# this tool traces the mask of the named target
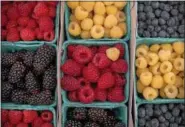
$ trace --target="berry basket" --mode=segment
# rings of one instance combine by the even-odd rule
[[[2,106],[1,109],[12,110],[31,110],[42,111],[47,110],[51,112],[52,112],[53,116],[53,120],[52,123],[54,127],[57,127],[57,124],[56,113],[55,109],[51,107],[47,107],[35,106]]]
[[[41,40],[41,41],[36,40],[32,41],[20,41],[14,42],[4,41],[0,41],[3,43],[9,43],[24,44],[29,44],[27,45],[34,44],[45,43],[49,43],[56,44],[57,42],[58,37],[59,33],[59,23],[60,9],[60,2],[59,2],[56,9],[56,15],[54,23],[55,27],[54,30],[55,28],[54,33],[55,31],[55,36],[53,40],[48,42],[48,41]]]
[[[99,106],[91,105],[93,106],[85,105],[78,106],[80,105],[63,104],[65,105],[62,107],[62,115],[63,113],[62,122],[62,126],[64,126],[66,121],[67,121],[67,112],[69,108],[77,108],[75,107],[80,108],[84,107],[87,108],[98,108],[109,109],[113,109],[116,115],[121,121],[125,123],[126,127],[128,124],[128,120],[127,116],[128,118],[127,114],[128,114],[127,110],[127,106],[123,104],[117,105],[118,106],[109,105]]]
[[[182,101],[185,99],[165,99],[159,98],[159,97],[151,101],[146,100],[142,97],[138,95],[140,94],[137,92],[137,81],[138,79],[136,75],[136,65],[135,67],[134,74],[135,78],[134,82],[135,86],[135,90],[134,91],[136,95],[136,101],[139,103],[155,103],[170,102]],[[149,38],[145,39],[137,39],[137,42],[136,47],[140,45],[141,44],[151,45],[154,44],[163,44],[172,43],[176,41],[180,41],[184,42],[184,40],[182,39],[164,39],[160,38],[156,39]],[[135,55],[135,59],[136,61],[136,57]]]
[[[127,41],[128,41],[130,37],[131,25],[130,10],[130,3],[131,2],[127,1],[127,4],[125,8],[124,7],[124,11],[126,15],[127,32],[127,33],[123,38],[117,39],[106,38],[98,39],[99,40],[119,40],[121,39],[126,42]],[[79,37],[74,37],[70,35],[68,31],[69,21],[70,13],[71,15],[70,9],[67,5],[66,1],[65,3],[65,25],[66,35],[68,40],[79,40],[83,39]],[[97,40],[95,39],[86,39],[89,40]]]
[[[9,43],[4,44],[6,43],[2,44],[1,45],[1,49],[2,47],[1,53],[4,52],[14,52],[22,50],[30,51],[34,51],[40,46],[44,45],[46,43],[34,44],[28,46],[28,45],[19,44]],[[13,106],[17,107],[19,106],[23,107],[27,107],[32,106],[34,105],[24,104],[16,104],[12,102],[3,102],[2,105],[2,107],[10,106],[15,107]],[[57,97],[57,93],[55,92],[53,99],[53,100],[52,104],[48,105],[36,105],[34,106],[43,107],[52,107],[56,106]],[[49,45],[55,48],[56,50],[56,46],[53,44],[46,44]]]
[[[93,46],[91,45],[97,46],[104,45],[102,44],[109,45],[113,45],[117,43],[115,42],[119,43],[123,44],[123,45],[125,48],[125,52],[124,57],[127,62],[128,66],[129,69],[129,53],[127,43],[126,43],[122,41],[116,42],[118,41],[108,41],[110,42],[102,41],[88,41],[82,40],[84,41],[69,41],[65,42],[62,48],[64,51],[62,57],[62,64],[66,61],[67,57],[67,46],[71,45],[72,44],[80,44],[88,46]],[[116,106],[117,105],[124,104],[128,101],[129,95],[129,77],[130,73],[128,68],[128,72],[125,75],[125,76],[127,83],[124,85],[126,85],[124,90],[125,96],[125,100],[120,103],[114,103],[106,101],[104,102],[96,102],[96,101],[90,104],[85,104],[87,106],[92,106],[90,105],[94,106],[103,105],[108,106],[112,105]],[[70,101],[67,97],[67,92],[62,89],[62,96],[64,103],[74,105],[79,105],[83,106],[84,104],[79,102],[74,102]],[[61,71],[62,75],[63,77],[63,74]]]

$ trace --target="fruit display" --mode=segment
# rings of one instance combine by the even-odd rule
[[[65,127],[126,127],[125,123],[118,117],[117,117],[114,109],[110,109],[94,108],[86,108],[80,107],[82,108],[72,108],[68,109],[67,114],[67,120],[65,122]]]
[[[17,1],[11,2],[6,1],[1,3],[2,7],[1,8],[1,40],[4,41],[14,42],[19,41],[32,41],[37,40],[46,41],[50,41],[54,40],[55,36],[55,25],[56,10],[57,2],[55,1],[50,1],[46,2],[40,1],[39,2],[33,1]]]
[[[138,45],[137,49],[136,50],[136,59],[135,63],[137,68],[136,70],[136,74],[138,78],[137,83],[137,92],[141,94],[146,100],[151,100],[149,101],[156,99],[157,97],[173,99],[177,98],[179,99],[183,99],[184,97],[184,42],[177,41],[177,42],[161,44],[160,43],[152,44],[149,46],[145,44]]]
[[[3,52],[1,58],[1,78],[2,76],[1,85],[1,99],[3,103],[11,102],[17,104],[21,104],[42,105],[47,105],[52,104],[54,100],[54,96],[56,85],[56,65],[55,67],[56,59],[56,49],[50,45],[44,44],[36,49],[36,51],[25,50],[21,50],[13,52]]]
[[[141,37],[153,38],[157,37],[166,38],[184,38],[184,29],[185,25],[184,22],[185,17],[184,12],[185,14],[184,3],[181,1],[144,1],[139,1],[138,4],[138,13],[137,11],[138,17],[138,35]]]
[[[67,59],[61,67],[61,70],[64,74],[61,80],[61,86],[63,90],[67,91],[67,95],[69,100],[75,102],[79,102],[87,104],[87,103],[91,103],[95,101],[106,102],[104,101],[115,102],[121,102],[125,100],[125,95],[124,90],[125,92],[126,79],[123,75],[128,72],[128,67],[127,62],[124,58],[125,52],[125,48],[122,43],[118,43],[112,46],[107,45],[95,46],[89,46],[89,47],[82,45],[69,45],[67,48]]]
[[[127,2],[124,1],[120,2],[98,2],[100,1],[94,2],[88,2],[70,1],[66,3],[69,8],[70,8],[70,12],[69,23],[67,30],[71,36],[75,37],[79,37],[83,39],[90,39],[90,38],[94,39],[109,38],[118,39],[123,37],[127,34],[126,15],[124,11],[125,6],[126,8]]]
[[[53,120],[53,113],[49,111],[46,110],[46,111],[27,110],[13,110],[1,109],[1,127],[54,127],[52,122]]]
[[[176,104],[172,103],[168,103],[170,104],[144,104],[140,105],[137,112],[138,112],[138,127],[184,127],[185,125],[185,116],[184,111],[185,113],[185,107],[183,103]]]

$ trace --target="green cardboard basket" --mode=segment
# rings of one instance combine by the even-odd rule
[[[69,18],[71,14],[71,13],[70,9],[67,5],[65,1],[65,27],[67,38],[67,40],[80,40],[78,39],[85,40],[121,40],[119,39],[106,38],[96,39],[83,39],[79,37],[74,37],[69,34],[68,30],[69,22],[70,24]],[[131,31],[131,24],[130,9],[130,3],[128,0],[126,7],[125,6],[124,11],[126,15],[127,32],[127,34],[122,38],[121,39],[126,42],[127,41],[129,40]]]
[[[55,109],[51,107],[47,107],[33,106],[2,106],[1,109],[12,110],[31,110],[42,111],[47,110],[51,111],[53,115],[53,119],[52,124],[55,126],[53,127],[57,127],[56,123],[57,125],[56,114]]]
[[[184,40],[182,39],[163,39],[161,38],[155,39],[149,38],[151,39],[137,39],[137,42],[135,50],[140,44],[152,45],[153,44],[162,44],[167,43],[165,44],[169,43],[172,43],[176,41],[180,41],[184,42]],[[137,82],[136,69],[136,65],[135,67],[134,73],[135,77],[134,83],[135,85],[136,101],[140,103],[143,102],[153,103],[154,102],[158,103],[167,102],[176,102],[178,100],[180,101],[183,100],[185,99],[165,99],[159,98],[159,97],[155,99],[152,101],[145,100],[143,97],[140,97],[137,91]],[[135,59],[136,61],[136,57],[135,55]]]
[[[115,113],[117,117],[118,118],[123,122],[124,122],[127,127],[128,125],[128,120],[127,116],[128,118],[127,114],[128,114],[127,110],[127,106],[123,104],[117,105],[118,106],[109,105],[99,106],[91,105],[93,106],[81,105],[83,106],[76,105],[72,105],[64,104],[62,108],[62,115],[63,113],[62,122],[62,127],[66,126],[65,125],[66,120],[67,122],[67,112],[69,108],[81,107],[90,108],[98,108],[109,109],[113,109],[113,110]]]
[[[64,43],[62,49],[63,47],[64,53],[63,51],[62,62],[61,60],[62,64],[63,64],[67,58],[67,46],[73,44],[80,44],[88,46],[99,46],[104,44],[107,45],[113,45],[117,43],[122,43],[125,48],[125,53],[124,57],[128,64],[129,67],[129,53],[127,43],[126,43],[122,41],[107,41],[109,42],[105,41],[85,41],[87,40],[79,41],[74,41],[70,40],[72,41],[68,41]],[[117,105],[124,104],[128,101],[129,95],[129,75],[130,73],[128,68],[128,72],[125,75],[127,81],[124,92],[125,92],[125,100],[123,102],[119,103],[112,103],[107,101],[105,102],[94,102],[90,104],[85,104],[87,106],[96,105],[96,106],[99,105],[108,105],[106,106],[113,105]],[[83,103],[77,102],[72,102],[68,100],[67,96],[67,92],[62,89],[62,96],[64,103],[70,104],[73,105],[83,105],[81,106],[85,105]],[[62,75],[63,77],[63,74],[61,71]]]
[[[3,41],[0,42],[4,43],[9,43],[24,44],[35,44],[42,43],[46,43],[50,44],[48,43],[56,44],[57,40],[58,40],[59,30],[60,26],[59,25],[60,9],[60,2],[59,2],[56,9],[56,13],[55,24],[55,37],[52,41],[48,41],[50,42],[44,40],[38,41],[39,40],[29,41],[19,41],[15,42]]]
[[[29,45],[18,44],[12,43],[4,43],[2,44],[1,45],[1,52],[14,52],[22,50],[32,51],[36,51],[37,48],[42,45],[46,43],[35,44]],[[32,106],[28,104],[16,104],[12,102],[6,102],[4,103],[3,101],[2,106],[4,107],[9,106],[13,106],[11,107],[16,106],[14,107],[19,106],[24,106],[22,107],[26,106],[24,107],[28,106]],[[39,105],[42,106],[49,106],[53,107],[56,106],[57,97],[57,93],[55,91],[55,95],[53,103],[50,105]],[[56,50],[56,46],[53,44],[47,44],[55,48]]]

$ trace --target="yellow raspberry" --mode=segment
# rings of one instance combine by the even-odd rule
[[[185,81],[183,77],[182,80],[183,78],[183,82],[182,86],[184,89],[184,81]]]
[[[183,78],[184,76],[184,71],[180,72],[179,72],[178,76],[179,76]]]
[[[118,21],[118,22],[122,22],[126,21],[126,16],[124,12],[123,11],[119,11],[116,13],[116,17]]]
[[[165,86],[163,89],[162,87],[159,91],[159,93],[160,97],[165,98],[166,98],[166,96],[164,90]]]
[[[152,44],[154,45],[150,46],[150,51],[157,53],[158,53],[159,49],[160,49],[160,45],[158,44]]]
[[[169,60],[171,57],[171,51],[167,50],[163,50],[161,49],[158,53],[159,58],[161,62]]]
[[[105,6],[102,2],[96,2],[94,6],[94,13],[100,15],[104,15],[106,11]]]
[[[172,52],[173,49],[171,44],[161,44],[161,49],[164,50],[168,50],[168,51]]]
[[[83,8],[84,7],[79,6],[77,8],[76,6],[75,12],[75,16],[77,20],[82,20],[88,17],[88,13],[90,13]]]
[[[144,57],[141,57],[137,58],[135,64],[137,65],[135,66],[142,69],[147,67],[147,61]]]
[[[141,47],[140,47],[136,49],[136,56],[139,57],[145,57],[146,56],[148,52],[145,48]]]
[[[67,4],[69,8],[74,9],[78,6],[79,6],[79,2],[77,1],[68,1]]]
[[[96,15],[98,14],[94,15],[93,20],[94,24],[97,25],[103,25],[105,19],[103,15]]]
[[[105,18],[104,25],[106,28],[111,28],[116,25],[117,25],[118,22],[116,17],[113,15],[109,15]]]
[[[81,32],[81,29],[78,23],[76,22],[70,22],[68,29],[69,33],[73,36],[79,36]]]
[[[90,2],[84,1],[86,2],[80,2],[80,6],[81,6],[86,10],[89,12],[91,12],[94,8],[95,2]]]
[[[178,91],[177,87],[176,87],[173,85],[166,85],[164,89],[164,92],[167,97],[168,98],[173,99],[177,97]]]
[[[94,16],[93,12],[89,12],[88,18],[93,19],[93,15]]]
[[[168,61],[165,61],[161,63],[160,68],[160,72],[164,74],[170,72],[171,71],[173,66],[172,67],[172,63]]]
[[[172,52],[171,54],[171,58],[168,60],[172,62],[177,58],[178,58],[178,54],[176,52]]]
[[[158,89],[162,88],[164,83],[163,78],[161,75],[154,75],[152,79],[151,86],[154,88]]]
[[[147,100],[151,101],[157,98],[158,96],[158,90],[155,89],[151,87],[146,87],[145,89],[144,87],[143,94],[144,98]]]
[[[118,24],[118,28],[119,26],[123,32],[123,36],[126,35],[127,31],[127,26],[125,22],[122,22]]]
[[[185,94],[184,89],[185,88],[182,87],[178,88],[178,93],[177,98],[182,99],[184,99],[185,98]]]
[[[143,72],[142,74],[141,72],[140,79],[141,83],[145,86],[149,86],[151,84],[152,80],[152,73],[150,72]]]
[[[119,39],[119,38],[123,37],[123,32],[120,27],[116,26],[113,26],[110,31],[110,34],[111,38],[115,38]]]
[[[174,51],[178,54],[184,54],[184,42],[175,42],[172,44],[173,46]]]
[[[125,1],[121,2],[114,2],[114,5],[121,10],[126,6],[127,2]]]
[[[160,75],[161,73],[159,68],[160,68],[161,63],[159,62],[155,64],[156,65],[151,66],[151,72],[155,75]]]
[[[111,5],[115,2],[113,2],[105,1],[107,2],[103,2],[106,6]]]
[[[110,29],[108,28],[104,28],[105,33],[104,34],[105,39],[106,38],[110,38]]]
[[[164,74],[164,76],[163,77],[165,82],[170,85],[174,85],[176,81],[176,75],[172,72],[171,72]]]
[[[138,93],[142,93],[145,87],[138,79],[137,84],[137,91]]]
[[[173,66],[171,73],[172,71],[175,75],[179,74],[180,71],[176,70]]]
[[[106,11],[108,15],[110,14],[115,15],[117,13],[118,9],[114,6],[112,5],[108,5],[110,6],[106,6]]]
[[[73,21],[79,23],[77,24],[81,24],[81,21],[76,19],[76,18],[72,13],[70,16],[70,21]]]
[[[120,54],[120,52],[117,48],[113,47],[112,48],[108,48],[106,51],[106,55],[110,60],[115,61],[119,58]]]
[[[140,44],[137,48],[143,47],[144,48],[148,51],[149,49],[148,45],[144,44]]]
[[[141,73],[146,72],[150,71],[149,70],[148,68],[142,68],[144,69],[138,68],[136,72],[136,74],[139,78],[141,74]]]
[[[81,28],[84,30],[90,30],[92,28],[93,24],[93,23],[92,19],[88,18],[84,18],[86,19],[82,20],[81,24]]]
[[[148,64],[151,65],[151,66],[156,64],[159,60],[159,58],[157,54],[155,53],[149,52],[151,53],[148,53],[146,57],[147,61]]]
[[[95,39],[99,39],[103,37],[104,35],[104,28],[100,25],[94,25],[91,29],[90,34],[91,32],[91,36]]]
[[[176,81],[174,85],[179,88],[180,87],[182,87],[183,83],[183,79],[179,76],[176,76]]]
[[[84,39],[90,39],[91,37],[90,31],[82,31],[80,35],[81,38]]]
[[[182,58],[177,58],[173,61],[173,65],[176,70],[180,71],[184,71],[184,59]]]

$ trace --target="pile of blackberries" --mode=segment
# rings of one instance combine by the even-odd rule
[[[141,37],[153,37],[172,38],[184,38],[184,30],[185,28],[184,23],[185,17],[184,13],[184,8],[185,2],[181,1],[178,2],[174,1],[159,1],[161,2],[156,1],[150,2],[152,1],[148,1],[144,2],[138,2],[138,35]]]

